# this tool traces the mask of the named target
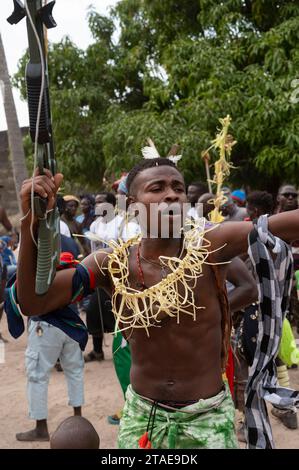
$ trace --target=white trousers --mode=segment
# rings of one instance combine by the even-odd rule
[[[35,420],[47,419],[48,415],[48,385],[51,370],[59,358],[65,375],[68,389],[69,405],[73,407],[80,407],[84,402],[84,362],[83,355],[78,343],[72,339],[59,329],[43,321],[37,322],[31,320],[29,324],[28,335],[28,345],[25,354],[25,361],[27,376],[27,393],[29,405],[29,417]],[[38,324],[42,330],[42,334],[38,336],[37,331]]]

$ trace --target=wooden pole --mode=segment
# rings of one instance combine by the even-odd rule
[[[211,179],[209,163],[210,159],[210,156],[208,152],[206,151],[204,152],[202,152],[201,157],[203,158],[205,165],[207,180],[209,191],[211,194],[212,192]]]

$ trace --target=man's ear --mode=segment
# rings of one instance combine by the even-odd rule
[[[131,195],[127,197],[127,206],[136,202],[136,198],[133,196]]]

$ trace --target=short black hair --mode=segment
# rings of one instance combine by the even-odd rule
[[[269,214],[272,213],[274,203],[272,195],[266,191],[253,191],[248,195],[247,199],[247,203],[253,206],[262,210],[265,214]]]
[[[83,199],[87,199],[92,207],[93,205],[94,207],[95,203],[94,196],[92,194],[88,193],[83,193],[85,194],[80,194],[80,196],[79,196],[81,201],[81,203]]]
[[[285,188],[287,186],[293,188],[295,188],[293,189],[297,192],[296,186],[292,184],[288,183],[284,183],[286,184],[282,184],[279,188],[278,193],[280,195],[283,188]]]
[[[56,203],[59,213],[60,217],[63,213],[65,208],[65,202],[62,195],[58,194],[57,195],[56,199]]]
[[[50,441],[50,449],[99,449],[100,441],[99,436],[93,425],[86,418],[79,416],[71,416],[63,421],[52,435]]]
[[[194,186],[202,193],[201,195],[209,192],[209,189],[207,184],[200,181],[194,181],[189,184],[188,187],[193,186]]]
[[[96,193],[96,197],[98,195],[105,195],[107,203],[112,204],[115,208],[116,204],[116,199],[115,195],[111,192],[101,191]]]
[[[128,191],[128,193],[130,193],[130,189],[134,180],[138,174],[147,169],[152,168],[159,166],[169,166],[176,169],[179,172],[174,162],[166,158],[159,157],[159,158],[148,159],[144,159],[142,160],[131,169],[127,177],[126,184]]]
[[[195,186],[201,189],[206,188],[208,188],[208,185],[205,183],[201,181],[193,181],[187,186]]]

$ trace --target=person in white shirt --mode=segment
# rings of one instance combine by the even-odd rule
[[[66,223],[62,220],[60,220],[60,234],[68,237],[71,237],[71,234],[69,228]]]
[[[96,195],[95,202],[96,200],[96,206],[95,211],[97,218],[90,226],[90,230],[91,234],[95,234],[102,240],[100,241],[91,240],[91,251],[93,252],[100,248],[107,247],[110,240],[116,240],[120,239],[126,241],[140,233],[140,228],[138,224],[131,220],[126,222],[126,214],[124,213],[115,214],[116,198],[112,193],[104,192]]]
[[[97,218],[91,225],[89,231],[85,235],[90,237],[91,243],[91,251],[94,252],[99,249],[107,247],[111,240],[116,241],[120,239],[126,241],[140,233],[140,229],[138,224],[134,222],[127,222],[125,213],[116,215],[115,211],[116,203],[116,198],[113,193],[105,192],[101,192],[96,195],[95,200],[95,214]],[[92,335],[93,343],[93,350],[85,356],[85,362],[100,361],[104,359],[104,354],[102,348],[104,330],[109,330],[113,331],[114,324],[112,325],[113,314],[110,311],[110,299],[104,291],[101,290],[92,295],[88,306],[86,310],[87,316],[87,325],[89,333]],[[102,304],[99,306],[99,299]],[[101,317],[99,314],[100,309]]]

